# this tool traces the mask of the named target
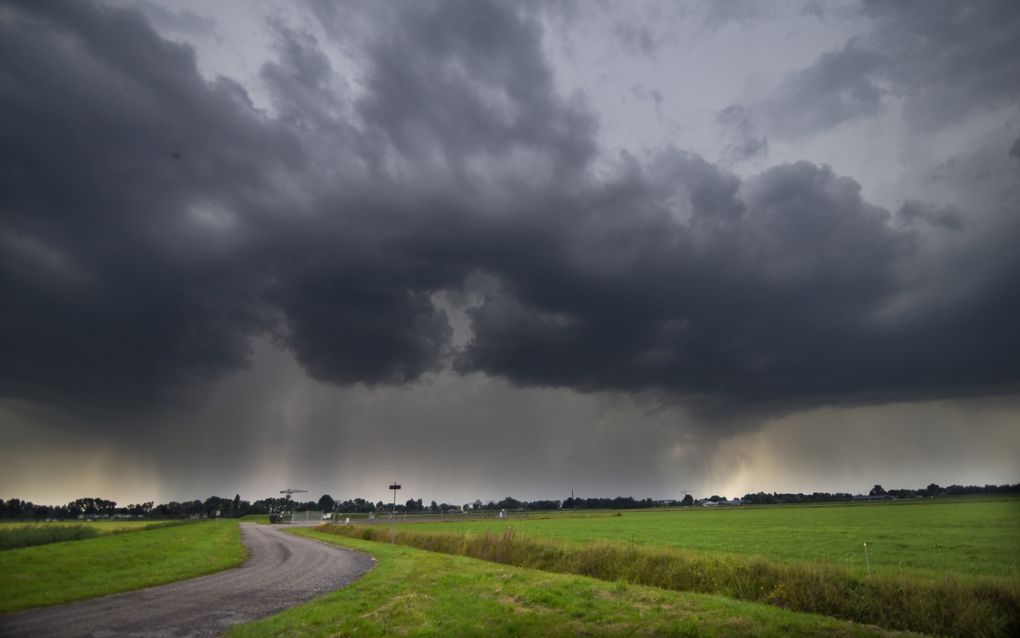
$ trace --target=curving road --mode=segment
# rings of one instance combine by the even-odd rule
[[[266,616],[349,584],[374,566],[374,559],[365,554],[328,545],[288,534],[265,525],[241,524],[242,536],[251,558],[241,567],[206,576],[131,592],[0,616],[0,637],[32,636],[62,638],[80,637],[109,638],[127,637],[192,638],[218,636],[230,625]]]

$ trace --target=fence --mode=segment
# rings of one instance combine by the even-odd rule
[[[306,511],[302,512],[293,512],[291,518],[290,522],[293,523],[315,521],[317,522],[322,521],[324,512],[322,511]]]

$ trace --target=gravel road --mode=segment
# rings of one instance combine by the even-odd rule
[[[194,638],[218,636],[230,625],[269,615],[347,585],[373,567],[375,561],[366,554],[327,545],[284,533],[267,525],[241,524],[243,539],[251,558],[241,567],[185,581],[83,601],[0,616],[0,637],[40,636],[57,638],[70,637],[116,638],[123,637]]]

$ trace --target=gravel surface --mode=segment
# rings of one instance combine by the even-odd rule
[[[269,526],[245,523],[241,525],[243,539],[251,558],[241,567],[185,581],[83,601],[0,616],[0,637],[78,637],[87,636],[96,638],[149,637],[169,638],[219,636],[228,626],[269,615],[347,585],[374,566],[374,559],[363,553],[331,546],[288,534]]]

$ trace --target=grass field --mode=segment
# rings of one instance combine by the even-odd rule
[[[161,526],[132,533],[104,535],[96,538],[0,551],[0,613],[88,598],[176,581],[240,565],[247,557],[236,521],[210,521],[184,525]]]
[[[619,516],[591,516],[573,517],[556,514],[543,518],[497,519],[411,524],[405,526],[413,530],[499,534],[511,526],[516,534],[572,543],[611,541],[727,554],[758,555],[770,560],[792,562],[815,561],[841,566],[854,573],[867,573],[863,543],[868,543],[868,557],[873,572],[909,573],[937,577],[948,573],[1017,578],[1020,574],[1020,498],[997,498],[828,506],[781,506],[625,511]]]
[[[361,541],[304,529],[294,533],[368,552],[379,560],[377,567],[347,588],[262,621],[238,626],[228,634],[233,638],[272,636],[640,636],[657,635],[692,636],[854,636],[890,635],[876,628],[719,597],[671,591],[514,567],[461,557],[427,552],[397,545]]]
[[[1020,636],[1020,578],[1017,574],[1017,553],[1020,549],[1018,499],[966,499],[905,504],[638,511],[572,517],[561,514],[506,520],[495,519],[397,525],[396,542],[419,548],[558,573],[575,574],[675,590],[708,593],[892,628],[956,636]],[[363,526],[325,526],[322,531],[366,540],[387,541],[390,533],[387,525]],[[870,575],[863,554],[863,542],[869,542]]]
[[[83,526],[96,529],[101,534],[107,534],[140,529],[159,524],[163,521],[143,520],[104,520],[102,521],[66,521],[44,522],[0,522],[0,532],[12,529],[27,527],[62,527]]]
[[[0,523],[0,550],[6,550],[68,541],[92,539],[98,536],[126,533],[196,523],[192,520],[182,520],[142,521],[129,521],[74,522],[66,521],[35,523]]]

